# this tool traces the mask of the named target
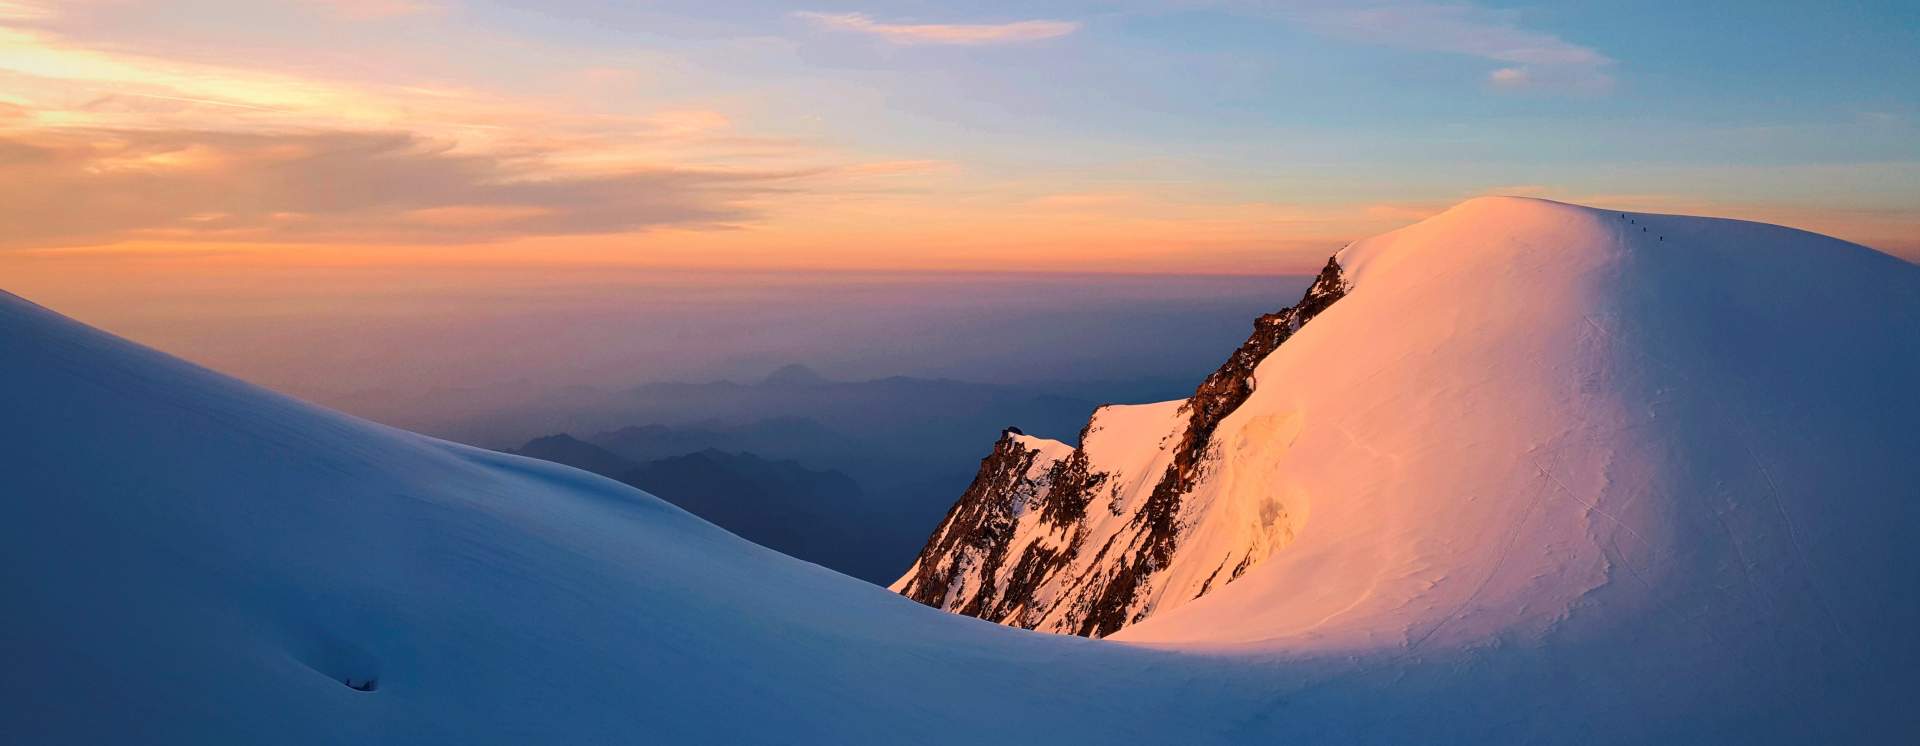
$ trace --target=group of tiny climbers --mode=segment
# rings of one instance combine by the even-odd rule
[[[1625,213],[1619,213],[1619,218],[1627,220],[1631,224],[1637,224],[1637,220],[1629,218]],[[1660,242],[1664,242],[1664,235],[1659,235],[1657,238]],[[1642,232],[1648,232],[1648,228],[1646,226],[1642,226]]]

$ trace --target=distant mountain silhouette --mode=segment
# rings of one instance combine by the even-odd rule
[[[647,491],[757,544],[876,582],[898,571],[896,559],[872,542],[860,541],[857,535],[868,518],[860,485],[840,471],[809,469],[792,460],[770,460],[751,454],[708,449],[685,455],[648,462],[620,476],[621,481]]]
[[[510,452],[521,455],[562,464],[583,470],[615,478],[633,468],[637,464],[600,446],[577,439],[567,434],[562,433],[533,439],[521,447]]]
[[[587,440],[631,462],[650,461],[707,449],[754,453],[776,459],[793,459],[813,468],[838,468],[866,446],[856,439],[830,429],[813,419],[802,417],[778,417],[737,425],[710,424],[682,426],[654,424],[628,426],[588,436]]]
[[[914,533],[868,535],[874,527],[887,524],[884,515],[877,517],[858,481],[838,470],[809,468],[792,459],[772,459],[746,452],[722,450],[710,444],[743,440],[725,431],[685,430],[655,425],[623,428],[600,436],[636,459],[564,433],[539,437],[510,452],[592,472],[641,488],[737,535],[773,549],[878,583],[900,572],[901,540]],[[803,442],[827,432],[809,420],[791,419],[766,422],[766,428],[748,434]]]
[[[981,448],[1012,422],[1027,432],[1072,442],[1095,407],[1102,403],[1145,401],[1190,393],[1191,382],[1147,379],[1088,383],[988,384],[947,379],[898,376],[858,381],[834,381],[799,363],[780,366],[759,381],[657,382],[623,389],[589,417],[549,418],[541,430],[583,434],[544,444],[540,438],[521,447],[520,452],[624,480],[629,471],[650,463],[707,451],[750,455],[769,461],[789,460],[804,470],[838,472],[857,486],[844,496],[844,513],[807,516],[820,536],[835,536],[859,551],[831,553],[789,542],[795,555],[865,579],[886,583],[909,566],[958,493],[966,488],[986,451]],[[712,521],[741,535],[772,546],[778,540],[738,518],[717,514]],[[789,472],[790,487],[762,490],[761,499],[776,502],[800,499],[810,478]],[[679,497],[662,491],[660,497],[679,503]]]
[[[762,382],[762,386],[781,387],[808,387],[821,385],[831,382],[826,378],[807,366],[795,363],[783,366],[770,373]]]

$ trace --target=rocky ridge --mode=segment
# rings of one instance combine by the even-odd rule
[[[929,606],[1018,627],[1101,638],[1162,608],[1184,603],[1225,585],[1263,558],[1250,546],[1237,557],[1223,557],[1192,594],[1169,598],[1163,581],[1181,546],[1184,500],[1206,477],[1216,427],[1254,392],[1256,366],[1312,319],[1342,298],[1348,289],[1338,262],[1330,258],[1298,304],[1257,318],[1252,335],[1185,400],[1146,405],[1104,407],[1088,422],[1077,448],[1007,430],[984,460],[974,481],[949,512],[909,571],[891,588]],[[1121,450],[1138,458],[1102,457]]]

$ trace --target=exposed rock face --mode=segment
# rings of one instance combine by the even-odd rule
[[[908,572],[892,589],[927,605],[1014,626],[1101,638],[1157,610],[1184,603],[1227,584],[1291,536],[1281,510],[1265,516],[1263,532],[1236,554],[1187,560],[1207,563],[1207,573],[1186,573],[1184,592],[1174,593],[1166,578],[1179,556],[1184,530],[1195,521],[1185,501],[1205,479],[1216,427],[1253,393],[1255,367],[1306,323],[1344,296],[1347,288],[1338,263],[1330,259],[1299,303],[1257,319],[1251,337],[1185,401],[1101,408],[1083,431],[1079,447],[1007,432]]]
[[[916,590],[909,595],[926,604],[986,618],[989,606],[998,611],[997,601],[1006,594],[995,585],[1019,520],[1048,489],[1052,469],[1061,459],[1066,447],[1058,442],[1026,437],[1011,429],[1004,432],[989,456],[984,459],[974,481],[951,509],[903,581]],[[977,577],[982,584],[968,589],[959,583],[968,576]]]

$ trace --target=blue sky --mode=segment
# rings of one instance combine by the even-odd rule
[[[1913,257],[1920,252],[1920,6],[1910,3],[1804,3],[1102,2],[956,3],[588,2],[494,3],[447,0],[315,0],[289,3],[213,2],[167,8],[110,2],[0,4],[9,35],[0,60],[0,102],[17,111],[0,133],[31,152],[70,152],[74,131],[130,151],[188,153],[237,184],[279,164],[266,142],[282,137],[352,172],[369,135],[400,137],[399,155],[451,175],[400,193],[342,202],[322,189],[291,190],[282,201],[245,211],[185,198],[88,230],[29,214],[16,248],[121,245],[321,246],[471,257],[538,255],[675,264],[993,269],[1291,271],[1308,268],[1328,245],[1393,227],[1480,193],[1532,194],[1625,208],[1713,214],[1797,224]],[[93,151],[45,168],[11,176],[114,197]],[[191,176],[145,171],[139,189],[192,195],[219,191],[204,167]]]

